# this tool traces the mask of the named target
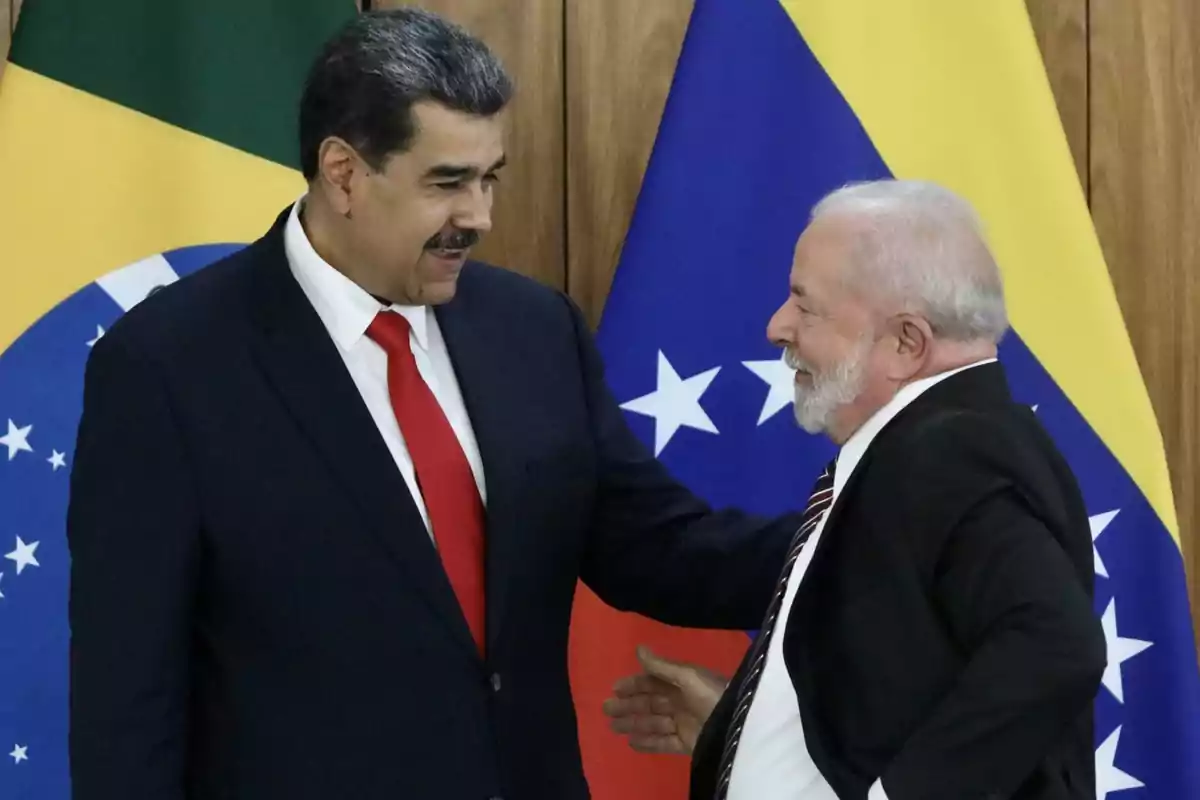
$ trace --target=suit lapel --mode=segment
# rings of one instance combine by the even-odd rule
[[[264,253],[257,263],[254,309],[257,319],[254,353],[302,433],[325,460],[338,483],[357,503],[370,531],[408,575],[413,587],[424,597],[454,637],[472,654],[479,654],[451,586],[406,485],[325,327],[291,274],[283,247],[282,224],[278,224],[259,244]]]
[[[833,546],[833,542],[839,534],[838,529],[843,515],[871,458],[871,451],[869,447],[863,454],[853,473],[842,487],[829,511],[820,534],[815,544],[815,550],[794,598],[785,636],[802,627],[807,617],[808,603],[824,564],[828,559]]]
[[[1011,399],[1002,367],[997,362],[974,367],[952,376],[931,387],[892,418],[876,435],[861,457],[851,476],[842,488],[825,524],[806,573],[806,578],[798,588],[788,626],[789,630],[800,625],[806,614],[808,599],[817,580],[808,579],[808,575],[819,575],[832,547],[830,542],[837,536],[841,517],[874,456],[895,430],[916,424],[936,413],[959,407],[1004,407]]]
[[[519,517],[522,497],[527,488],[527,445],[521,438],[521,423],[525,417],[519,378],[512,373],[512,355],[503,345],[512,335],[506,332],[507,322],[492,315],[471,293],[472,265],[468,264],[460,278],[459,293],[453,301],[435,309],[481,455],[487,492],[486,527],[486,560],[487,636],[490,649],[499,636],[513,580],[520,574],[522,525]]]

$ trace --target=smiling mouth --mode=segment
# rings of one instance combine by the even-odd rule
[[[466,249],[429,249],[427,252],[437,258],[447,260],[457,260],[466,256]]]

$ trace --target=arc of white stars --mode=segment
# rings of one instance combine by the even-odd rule
[[[28,437],[34,426],[28,425],[19,428],[12,419],[7,419],[7,434],[0,438],[0,445],[7,447],[9,462],[14,459],[18,452],[34,452],[28,441]]]
[[[769,390],[757,422],[760,426],[777,413],[794,402],[794,391],[795,371],[786,364],[786,352],[781,358],[770,360],[742,361],[743,366],[753,372],[768,385]]]
[[[0,599],[4,599],[4,595],[2,591],[0,591]],[[3,573],[0,573],[0,579],[1,581],[3,577]]]
[[[1094,571],[1098,575],[1108,579],[1109,575],[1096,546],[1096,540],[1100,536],[1119,513],[1120,508],[1088,517],[1093,544],[1094,564]]]
[[[658,353],[656,390],[622,404],[620,408],[655,418],[655,456],[659,455],[680,427],[688,427],[712,433],[720,432],[699,403],[700,399],[721,369],[717,367],[687,378],[681,378],[661,349]]]
[[[1107,665],[1102,680],[1103,684],[1115,698],[1119,702],[1123,703],[1123,684],[1121,668],[1123,663],[1152,646],[1153,642],[1119,636],[1117,628],[1117,618],[1114,598],[1109,603],[1102,617],[1101,621],[1107,645]]]
[[[105,332],[104,328],[98,324],[96,327],[96,333],[95,337],[87,342],[87,346],[91,348],[104,336]]]
[[[27,544],[18,536],[16,539],[16,548],[11,552],[6,554],[5,558],[12,560],[16,565],[17,574],[20,575],[27,566],[41,566],[34,555],[34,553],[40,542],[36,541]]]
[[[28,761],[27,751],[29,746],[14,745],[14,749],[9,755],[14,759],[14,763],[19,764],[23,761]]]
[[[1115,766],[1115,760],[1122,727],[1118,726],[1095,751],[1096,800],[1105,800],[1110,793],[1145,787],[1144,783]]]
[[[65,461],[65,454],[53,449],[52,454],[46,461],[52,465],[54,471],[55,471],[66,466]]]

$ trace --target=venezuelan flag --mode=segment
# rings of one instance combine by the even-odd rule
[[[1035,409],[1080,479],[1092,522],[1097,580],[1096,607],[1107,636],[1109,665],[1097,698],[1096,757],[1098,796],[1175,800],[1200,796],[1200,685],[1176,521],[1161,439],[1072,162],[1024,3],[946,0],[697,0],[657,139],[598,334],[611,385],[637,431],[674,473],[712,502],[772,513],[795,507],[833,448],[797,429],[790,414],[790,379],[763,333],[784,293],[793,244],[817,198],[847,181],[892,177],[934,180],[966,196],[980,213],[1005,277],[1013,328],[1000,353],[1015,394]],[[746,637],[690,636],[586,606],[580,612],[609,630],[599,645],[578,644],[576,663],[594,665],[578,690],[598,704],[638,643],[646,640],[665,654],[731,670],[747,647]],[[585,735],[585,755],[597,798],[604,799],[684,797],[686,764],[624,751],[624,739]]]

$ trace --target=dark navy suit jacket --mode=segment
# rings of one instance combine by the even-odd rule
[[[412,498],[320,319],[291,275],[283,248],[284,212],[262,240],[156,293],[131,310],[96,344],[88,364],[69,506],[71,659],[70,760],[75,800],[352,800],[586,798],[568,673],[568,624],[579,578],[612,606],[678,625],[746,629],[759,625],[796,519],[763,520],[711,509],[675,482],[632,435],[605,386],[600,359],[578,311],[563,294],[509,271],[470,262],[454,299],[436,310],[482,453],[489,496],[487,527],[487,655],[479,656]]]

